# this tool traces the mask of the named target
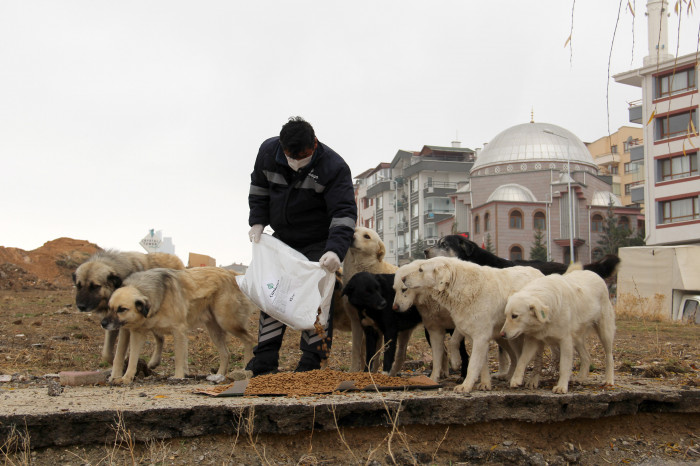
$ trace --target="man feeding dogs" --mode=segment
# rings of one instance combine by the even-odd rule
[[[352,241],[357,215],[352,179],[349,167],[341,157],[329,147],[319,142],[311,125],[300,117],[292,117],[282,128],[279,136],[264,141],[259,150],[251,177],[249,200],[250,213],[249,220],[251,242],[258,242],[265,226],[270,225],[274,231],[273,236],[301,253],[311,261],[316,261],[329,272],[335,272],[339,267]],[[287,326],[261,311],[258,340],[253,357],[245,368],[256,376],[277,371],[280,349]],[[332,305],[324,333],[328,337],[327,350],[322,349],[322,337],[314,331],[303,331],[300,343],[302,355],[295,372],[319,369],[326,352],[330,350],[333,310]]]

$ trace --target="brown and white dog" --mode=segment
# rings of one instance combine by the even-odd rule
[[[147,333],[154,332],[160,334],[173,333],[175,348],[175,378],[184,378],[188,371],[187,364],[188,344],[187,331],[197,326],[204,324],[219,353],[220,363],[217,375],[222,379],[228,370],[229,352],[226,343],[226,335],[230,333],[240,339],[244,345],[244,365],[252,358],[252,350],[256,340],[247,328],[249,317],[257,308],[240,290],[235,279],[236,273],[217,267],[199,267],[185,270],[153,269],[132,274],[124,282],[122,287],[114,291],[109,301],[107,314],[102,321],[102,326],[107,330],[129,331],[131,339],[128,369],[122,377],[125,354],[128,346],[120,339],[114,359],[111,381],[131,384],[136,373],[138,361]]]
[[[145,254],[137,252],[122,252],[114,250],[104,250],[96,253],[78,267],[72,275],[76,293],[75,299],[77,308],[82,312],[95,312],[102,317],[107,311],[108,302],[114,290],[120,287],[125,279],[133,273],[159,267],[181,270],[185,268],[183,263],[177,256],[164,253],[157,253]],[[114,347],[118,332],[106,330],[102,353],[102,360],[110,364],[114,358]],[[163,340],[162,336],[155,334],[156,344],[154,351],[149,363],[149,368],[156,367],[160,362]]]

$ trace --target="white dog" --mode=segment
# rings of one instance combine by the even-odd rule
[[[363,271],[375,274],[394,273],[398,267],[383,260],[386,252],[385,247],[378,234],[373,230],[363,227],[356,227],[352,243],[346,254],[343,265],[342,285],[346,285],[355,274]],[[357,313],[345,297],[344,302],[345,307],[352,309],[347,311],[350,320],[352,335],[351,372],[363,371],[364,363],[364,346],[363,342],[364,332]],[[378,344],[378,349],[382,347],[381,340]]]
[[[553,389],[553,393],[567,393],[572,370],[574,348],[578,351],[581,360],[578,381],[584,381],[588,375],[590,363],[590,355],[585,344],[585,339],[591,328],[596,330],[605,351],[605,384],[610,386],[614,385],[614,370],[612,350],[615,330],[615,317],[604,280],[593,272],[580,270],[580,265],[576,265],[579,270],[570,267],[565,275],[549,275],[534,281],[509,297],[505,310],[505,322],[500,335],[509,339],[518,337],[523,333],[526,337],[522,353],[511,381],[511,387],[522,385],[524,369],[541,344],[545,342],[560,349],[560,373],[558,381]]]
[[[455,391],[470,393],[480,373],[481,378],[480,389],[491,390],[490,374],[488,366],[488,350],[490,340],[500,340],[500,331],[505,320],[504,311],[508,296],[521,288],[531,281],[543,276],[541,272],[531,267],[515,267],[500,269],[482,266],[448,257],[436,257],[421,263],[416,270],[397,273],[406,288],[423,288],[428,290],[432,298],[448,310],[457,329],[462,334],[472,338],[472,349],[466,377],[462,385],[455,386]],[[515,356],[510,359],[515,361]]]
[[[403,313],[415,304],[421,316],[423,324],[430,337],[432,356],[432,370],[430,378],[436,382],[448,375],[447,358],[444,357],[444,344],[445,334],[448,329],[454,329],[455,326],[449,311],[432,298],[427,290],[418,288],[414,289],[405,289],[401,280],[400,276],[418,268],[419,264],[426,261],[417,260],[398,269],[395,275],[394,288],[395,292],[394,309]],[[458,349],[462,336],[458,335],[450,340],[450,350],[459,357]],[[457,347],[452,348],[455,343]]]

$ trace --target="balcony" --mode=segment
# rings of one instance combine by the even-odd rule
[[[398,234],[402,234],[408,231],[408,222],[404,221],[400,222],[399,221],[396,228]]]
[[[637,100],[639,101],[634,101],[629,103],[628,112],[629,110],[629,121],[632,123],[643,124],[642,105],[642,100]]]
[[[436,223],[446,219],[454,216],[454,209],[449,209],[439,210],[429,209],[424,212],[424,223],[436,222]]]
[[[603,166],[609,167],[615,165],[617,165],[620,161],[620,155],[617,153],[609,153],[607,154],[599,156],[595,158],[596,165]]]
[[[457,183],[450,182],[432,181],[424,184],[423,192],[425,197],[444,197],[455,192],[457,188]]]
[[[643,143],[638,145],[632,146],[630,148],[630,160],[633,161],[643,160],[644,158],[644,147]]]
[[[631,202],[639,204],[644,203],[644,184],[639,184],[641,185],[635,186],[630,188],[630,196]]]

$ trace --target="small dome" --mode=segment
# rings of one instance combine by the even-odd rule
[[[524,202],[536,202],[537,200],[533,193],[527,188],[521,185],[515,184],[506,184],[497,188],[488,198],[486,202],[497,201]]]
[[[596,206],[609,206],[611,199],[614,206],[622,206],[620,199],[610,191],[596,191],[591,201],[591,205]]]
[[[585,164],[597,168],[593,158],[587,148],[576,135],[566,129],[552,124],[542,123],[527,123],[514,126],[501,132],[486,145],[477,158],[471,170],[472,172],[483,167],[507,163],[532,161],[561,162],[566,162],[570,159],[571,163]]]

